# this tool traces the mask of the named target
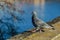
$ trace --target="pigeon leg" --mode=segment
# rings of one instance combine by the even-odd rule
[[[40,32],[46,32],[44,30],[40,28],[40,30],[39,28]]]
[[[44,32],[46,31],[42,30],[40,31]]]
[[[36,30],[31,31],[34,32],[36,32]]]

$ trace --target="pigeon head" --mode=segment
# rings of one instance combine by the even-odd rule
[[[37,16],[37,12],[35,11],[34,11],[31,13],[35,16]]]

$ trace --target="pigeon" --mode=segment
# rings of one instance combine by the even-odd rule
[[[31,32],[35,32],[39,30],[39,31],[44,32],[46,32],[42,29],[46,28],[49,28],[54,29],[54,27],[50,25],[49,25],[45,22],[37,17],[37,13],[38,12],[34,11],[32,13],[32,23],[35,28],[36,29]]]

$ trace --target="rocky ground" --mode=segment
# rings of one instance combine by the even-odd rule
[[[37,33],[25,32],[23,33],[15,36],[7,40],[60,40],[60,21],[59,21],[55,19],[54,20],[55,23],[52,23],[52,24],[55,28],[55,30],[49,29],[45,29],[44,28],[45,32],[35,32]],[[57,19],[59,19],[58,17]],[[56,20],[57,22],[55,22]]]

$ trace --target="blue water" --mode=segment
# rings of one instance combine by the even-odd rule
[[[41,5],[38,5],[38,6],[32,4],[28,4],[26,3],[22,5],[22,7],[21,8],[20,7],[18,9],[24,10],[24,12],[22,13],[21,12],[13,11],[13,10],[11,10],[9,8],[5,7],[5,10],[4,11],[2,9],[0,9],[0,20],[2,20],[4,23],[2,23],[0,22],[0,28],[2,31],[3,32],[3,38],[6,39],[11,37],[11,34],[9,32],[10,32],[10,29],[8,29],[9,26],[6,25],[6,24],[9,24],[9,25],[11,24],[16,31],[17,33],[20,33],[23,32],[27,30],[33,28],[32,22],[31,22],[32,11],[34,11],[35,10],[36,11],[39,18],[46,22],[50,21],[57,17],[60,16],[60,3],[57,2],[50,2],[50,3],[49,2],[46,2],[44,5],[44,6],[41,7]],[[17,16],[17,18],[22,20],[18,20],[17,21],[13,19],[13,17],[11,16],[11,14],[10,14],[12,12],[15,16]],[[0,35],[0,40],[2,40]],[[6,23],[4,24],[4,23]],[[6,5],[5,5],[6,6]],[[14,25],[14,26],[13,25]]]
[[[48,21],[52,20],[57,17],[60,16],[60,3],[56,2],[48,3],[48,1],[45,5],[45,12],[44,10],[45,15],[45,19],[42,20]]]

